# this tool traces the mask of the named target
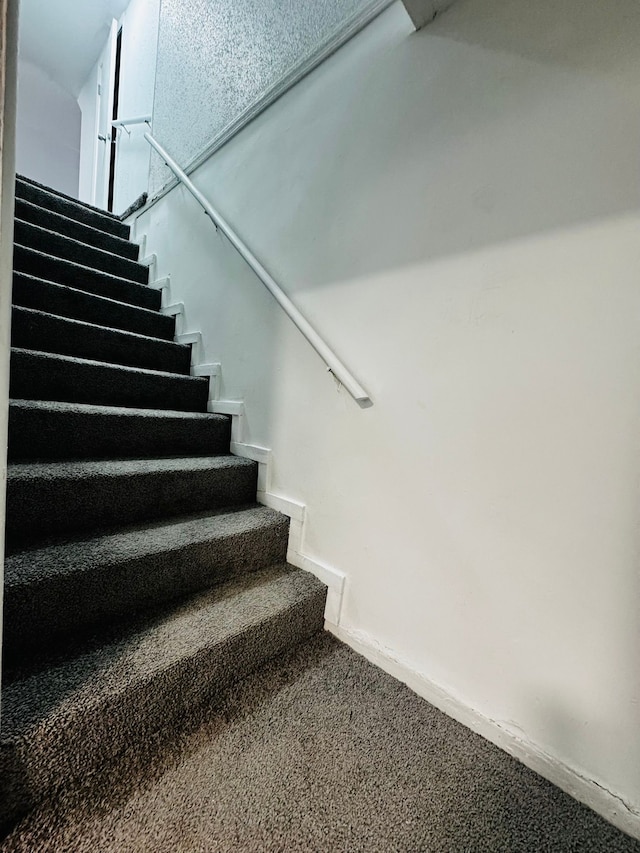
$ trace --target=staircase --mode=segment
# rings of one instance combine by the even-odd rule
[[[229,453],[230,427],[227,417],[207,413],[208,379],[190,376],[191,348],[174,342],[174,320],[159,313],[160,293],[147,286],[148,269],[137,262],[138,246],[128,241],[129,229],[122,221],[19,177],[16,186],[16,202],[5,570],[2,708],[0,743],[0,824],[5,827],[42,801],[100,796],[122,779],[144,773],[157,748],[199,724],[227,687],[322,629],[325,589],[314,577],[286,565],[288,518],[255,503],[257,466]]]

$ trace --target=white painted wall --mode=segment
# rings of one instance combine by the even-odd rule
[[[18,92],[16,146],[16,168],[19,173],[74,197],[78,197],[80,153],[80,131],[81,113],[75,97],[52,80],[45,72],[27,60],[19,59],[18,68]]]
[[[348,575],[338,632],[453,712],[484,722],[484,733],[522,755],[542,755],[538,767],[615,820],[640,835],[640,287],[640,66],[637,61],[640,11],[635,0],[596,4],[583,0],[460,0],[417,34],[399,2],[240,133],[192,176],[363,382],[376,404],[363,412],[326,374],[320,361],[184,190],[173,190],[138,219],[138,233],[148,232],[147,251],[158,253],[157,276],[171,275],[169,301],[186,303],[185,328],[203,330],[202,361],[222,363],[221,397],[246,401],[244,441],[273,448],[273,491],[307,505],[306,553]]]
[[[120,118],[153,114],[153,108],[160,5],[160,0],[132,0],[120,21],[123,31],[120,96],[118,113]],[[119,131],[114,202],[114,212],[121,213],[143,193],[148,190],[150,147],[144,138],[144,132],[149,129],[147,125],[136,125],[129,128],[130,134],[123,130]]]

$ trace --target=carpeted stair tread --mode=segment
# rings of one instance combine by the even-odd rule
[[[228,453],[230,437],[230,417],[218,414],[140,409],[49,401],[10,400],[9,409],[9,441],[8,452],[10,460],[100,459],[104,458],[182,456]]]
[[[55,232],[41,226],[16,219],[14,225],[14,239],[18,245],[31,247],[55,258],[73,262],[98,271],[107,272],[122,278],[144,284],[148,282],[148,268],[140,263]]]
[[[27,201],[111,234],[128,239],[130,231],[129,227],[112,214],[86,204],[22,176],[17,176],[15,188],[16,197]]]
[[[283,566],[241,576],[170,608],[126,631],[45,669],[9,684],[2,691],[2,724],[0,759],[3,783],[0,793],[0,823],[9,820],[62,787],[69,789],[89,784],[107,791],[131,761],[144,763],[146,754],[152,757],[158,739],[172,737],[192,724],[226,687],[252,672],[263,663],[322,629],[326,589],[313,575]]]
[[[5,666],[24,664],[27,655],[47,648],[51,641],[96,625],[107,623],[207,588],[230,577],[286,561],[289,519],[265,507],[254,507],[159,522],[17,552],[7,557],[5,565],[4,609],[6,626],[3,647]]]
[[[134,305],[21,273],[15,273],[13,277],[13,304],[23,307],[100,325],[106,321],[115,328],[165,340],[173,341],[175,329],[175,318],[160,313],[156,311]]]
[[[161,296],[160,292],[140,282],[118,276],[67,260],[55,257],[32,248],[14,244],[14,271],[23,273],[113,299],[157,311],[161,303]]]
[[[106,460],[94,461],[12,463],[8,466],[6,532],[8,552],[24,543],[41,541],[49,536],[70,534],[204,511],[250,503],[256,499],[257,465],[251,460],[229,455],[204,457]]]
[[[99,229],[57,213],[20,198],[16,198],[15,207],[15,218],[44,228],[48,230],[96,247],[134,261],[138,260],[139,248],[137,244]]]
[[[11,352],[10,397],[17,399],[48,400],[142,408],[205,412],[208,396],[208,379],[112,364],[98,361],[46,353],[14,347]]]
[[[191,346],[185,345],[112,328],[107,325],[109,318],[105,316],[103,324],[98,325],[20,306],[12,306],[11,344],[16,347],[105,362],[181,374],[189,374],[191,361]]]
[[[227,690],[202,726],[181,740],[179,749],[159,747],[144,773],[131,772],[108,792],[108,803],[53,799],[19,825],[1,849],[3,853],[214,853],[473,853],[639,853],[640,844],[493,744],[438,709],[329,634],[321,632]]]

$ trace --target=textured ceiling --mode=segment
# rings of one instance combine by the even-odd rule
[[[106,40],[111,20],[120,18],[130,0],[21,0],[19,47],[21,57],[35,64],[64,89],[77,96],[83,84],[96,61]]]

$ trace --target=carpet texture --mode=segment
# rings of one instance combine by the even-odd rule
[[[28,178],[18,175],[16,179],[15,191],[17,199],[25,200],[45,210],[56,213],[65,218],[71,218],[78,222],[128,240],[130,230],[128,226],[117,218],[101,209],[96,208]],[[51,220],[47,218],[46,223],[50,224]]]
[[[20,551],[6,557],[5,566],[4,617],[12,629],[5,635],[3,649],[5,674],[26,656],[66,635],[80,635],[84,631],[125,618],[129,613],[145,613],[172,600],[187,596],[234,576],[285,562],[288,538],[288,519],[265,507],[250,507],[232,512],[208,513],[184,519],[166,521]]]
[[[160,339],[77,320],[58,316],[54,314],[13,305],[12,316],[12,342],[14,346],[26,349],[36,348],[40,351],[155,370],[184,374],[190,374],[191,347]]]
[[[321,634],[228,692],[198,730],[166,744],[149,763],[146,777],[132,788],[125,779],[102,800],[48,804],[22,822],[0,847],[2,853],[72,853],[134,853],[224,853],[234,851],[366,851],[372,853],[576,853],[627,853],[640,850],[640,845],[493,745],[441,713],[328,634]]]
[[[11,461],[124,458],[146,458],[195,454],[206,456],[228,452],[230,441],[230,424],[228,416],[196,412],[180,412],[110,407],[50,401],[33,401],[11,400],[9,407],[9,423],[12,439],[9,451]]]
[[[61,798],[88,802],[92,795],[109,803],[121,779],[134,780],[153,760],[158,744],[170,743],[174,733],[192,729],[227,687],[322,629],[326,589],[315,577],[285,565],[241,576],[130,624],[125,632],[119,625],[44,661],[35,671],[15,672],[2,690],[2,732],[0,740],[0,820],[5,827],[39,803]]]
[[[55,212],[21,198],[17,195],[15,205],[15,219],[37,225],[79,241],[134,260],[138,260],[139,254],[139,246],[120,236],[114,235]]]
[[[83,403],[98,405],[204,412],[207,408],[208,392],[208,378],[187,376],[47,353],[13,347],[11,354],[10,394],[11,398]]]
[[[255,501],[257,464],[250,460],[229,455],[151,459],[93,460],[50,463],[16,463],[8,470],[6,529],[7,543],[25,542],[32,544],[48,536],[89,531],[194,513],[225,506],[237,506]]]
[[[153,310],[66,286],[27,274],[15,272],[13,279],[12,304],[40,310],[49,311],[60,316],[73,318],[92,323],[102,323],[107,316],[112,327],[118,328],[169,340],[173,340],[175,321],[171,316],[160,314]]]
[[[112,216],[18,178],[16,192],[23,219],[17,218],[14,251],[14,297],[12,338],[7,496],[2,705],[0,737],[0,834],[42,803],[88,803],[92,797],[110,803],[124,779],[129,786],[170,749],[174,739],[192,733],[228,687],[322,629],[326,589],[315,577],[286,565],[289,520],[275,511],[255,506],[258,463],[230,454],[230,418],[208,414],[209,378],[190,375],[191,345],[174,343],[175,320],[159,313],[161,293],[147,286],[149,268],[137,263],[138,247],[126,242],[130,228]]]

